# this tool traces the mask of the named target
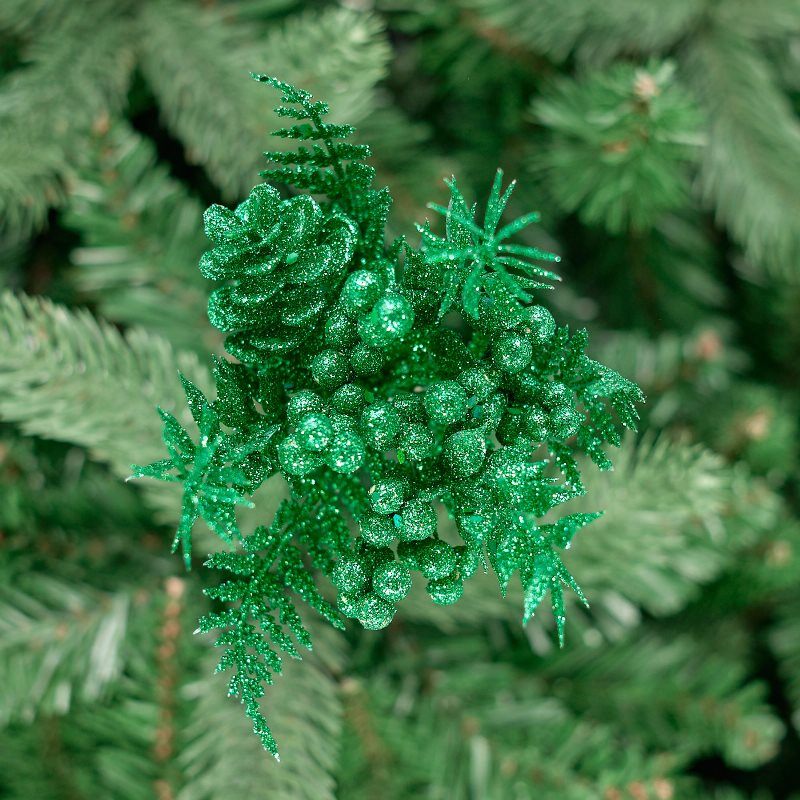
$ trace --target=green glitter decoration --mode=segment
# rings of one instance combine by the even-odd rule
[[[205,230],[213,245],[200,262],[202,274],[220,283],[210,294],[209,319],[228,335],[225,347],[235,360],[215,361],[216,399],[210,400],[184,378],[188,405],[199,434],[195,441],[172,414],[162,411],[167,459],[134,470],[134,475],[183,484],[183,507],[175,541],[190,566],[192,527],[201,518],[231,549],[205,561],[230,576],[206,592],[220,607],[201,619],[201,631],[221,630],[216,643],[223,651],[218,670],[233,670],[228,691],[240,697],[264,746],[277,756],[277,748],[258,702],[281,666],[281,652],[299,658],[297,645],[312,646],[295,604],[298,598],[340,628],[346,616],[374,631],[388,626],[418,573],[432,601],[446,606],[461,598],[464,582],[480,568],[494,570],[504,593],[515,572],[523,585],[525,623],[549,592],[561,642],[564,635],[564,586],[584,597],[558,554],[596,514],[575,514],[545,525],[541,521],[554,507],[584,492],[575,454],[584,453],[603,470],[611,466],[604,446],[620,444],[620,425],[635,430],[640,389],[586,355],[587,333],[560,327],[534,296],[558,277],[540,265],[559,258],[511,239],[538,219],[534,213],[500,224],[514,184],[504,187],[498,170],[481,221],[451,179],[449,207],[430,206],[446,219],[443,236],[424,223],[418,248],[401,238],[387,245],[384,235],[391,199],[387,188],[374,189],[369,147],[348,142],[354,128],[325,122],[329,107],[306,92],[267,76],[253,76],[282,92],[277,112],[289,125],[275,133],[298,147],[266,154],[277,166],[262,173],[265,180],[233,211],[215,204],[204,214]],[[269,526],[242,537],[235,510],[277,472],[291,489]],[[441,539],[437,511],[442,504],[455,524],[456,546]],[[327,578],[338,589],[338,610],[325,600],[316,583]],[[290,185],[293,196],[285,200],[269,182]],[[450,328],[444,316],[461,320]]]

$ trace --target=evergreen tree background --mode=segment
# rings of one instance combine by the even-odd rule
[[[0,535],[0,797],[13,800],[284,798],[538,798],[624,800],[800,798],[800,529],[797,475],[800,296],[800,6],[796,0],[558,0],[352,0],[340,3],[285,0],[5,0],[0,6]],[[152,408],[184,405],[175,365],[200,386],[209,386],[206,353],[222,346],[205,315],[207,284],[196,267],[204,248],[201,212],[211,202],[237,203],[256,182],[276,119],[274,97],[246,77],[249,70],[272,74],[310,90],[373,146],[379,183],[393,188],[392,233],[409,232],[429,201],[447,201],[443,178],[455,171],[468,198],[484,197],[497,165],[519,180],[512,212],[542,211],[532,244],[561,253],[563,284],[545,299],[560,321],[590,328],[594,355],[644,387],[643,435],[625,440],[613,473],[586,474],[589,493],[573,510],[608,509],[567,555],[567,564],[593,603],[589,612],[572,601],[566,649],[559,652],[547,612],[521,627],[519,597],[502,600],[492,578],[472,580],[459,604],[443,609],[412,593],[386,632],[315,630],[314,654],[288,666],[265,700],[283,762],[268,757],[214,670],[210,642],[192,633],[205,607],[201,578],[168,553],[178,502],[168,486],[123,484],[131,463],[161,457],[160,421]],[[259,520],[278,504],[274,485],[258,503]]]

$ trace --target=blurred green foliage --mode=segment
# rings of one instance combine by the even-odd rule
[[[794,0],[605,0],[494,0],[299,2],[292,0],[84,0],[5,0],[0,6],[0,256],[3,284],[0,316],[0,796],[18,800],[57,798],[406,798],[668,800],[800,797],[800,531],[797,470],[800,324],[800,5]],[[178,500],[168,488],[122,484],[130,462],[160,455],[158,405],[176,412],[183,404],[175,364],[203,389],[210,379],[195,355],[222,347],[205,317],[206,284],[197,271],[204,205],[239,201],[258,179],[270,131],[281,125],[249,71],[270,73],[308,88],[373,146],[379,181],[393,186],[392,232],[409,231],[426,201],[447,202],[444,178],[456,171],[467,202],[482,196],[497,166],[520,179],[510,213],[542,212],[542,225],[525,230],[526,244],[561,254],[564,284],[548,298],[559,321],[590,328],[595,356],[641,385],[648,397],[642,438],[625,441],[616,472],[591,479],[588,502],[609,512],[577,540],[564,559],[593,602],[588,612],[574,604],[566,650],[557,651],[546,615],[520,627],[516,599],[501,600],[493,581],[475,579],[458,605],[443,610],[413,593],[385,633],[315,631],[315,652],[270,690],[270,718],[283,747],[281,765],[262,752],[238,708],[218,690],[207,640],[191,634],[206,606],[196,578],[167,553]],[[285,487],[271,481],[246,529],[277,505]]]

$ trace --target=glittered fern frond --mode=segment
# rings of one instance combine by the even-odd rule
[[[218,644],[227,648],[219,668],[235,668],[229,691],[241,697],[264,746],[275,754],[275,743],[257,702],[280,665],[280,652],[298,657],[296,643],[308,647],[311,641],[289,596],[296,594],[338,627],[339,615],[316,587],[315,573],[329,578],[338,590],[338,611],[369,629],[386,628],[420,572],[433,602],[446,606],[461,599],[464,582],[481,566],[493,568],[504,592],[514,571],[524,587],[526,623],[550,591],[560,640],[564,633],[564,586],[584,597],[558,553],[597,513],[572,514],[555,523],[543,522],[555,508],[584,492],[575,453],[584,452],[603,469],[611,466],[603,446],[620,444],[618,424],[635,427],[640,389],[585,355],[587,332],[568,333],[531,295],[557,277],[535,263],[558,258],[510,239],[537,219],[534,213],[500,224],[514,185],[502,189],[502,172],[497,172],[481,224],[452,180],[450,208],[432,207],[446,216],[446,235],[442,239],[423,226],[421,246],[413,248],[401,237],[388,247],[383,243],[389,192],[371,189],[373,170],[362,163],[369,150],[342,142],[353,128],[322,121],[329,108],[306,92],[270,77],[256,76],[283,93],[279,114],[295,122],[277,134],[302,143],[295,152],[267,154],[282,166],[262,174],[302,191],[286,200],[269,184],[258,185],[234,211],[216,204],[205,213],[206,232],[214,247],[200,259],[203,275],[224,284],[212,290],[208,317],[227,336],[226,349],[238,362],[216,361],[217,400],[210,402],[186,381],[187,398],[201,435],[196,444],[172,417],[164,416],[168,458],[136,473],[184,484],[184,508],[177,538],[188,560],[192,524],[201,516],[233,550],[212,556],[206,564],[237,576],[208,593],[232,607],[205,617],[200,629],[224,628]],[[289,484],[290,495],[271,524],[240,540],[234,510],[275,472]],[[440,537],[437,511],[442,505],[455,521],[463,543],[454,546]],[[458,330],[441,323],[449,310],[462,317]]]
[[[272,135],[300,142],[311,142],[310,148],[300,143],[294,151],[267,151],[264,156],[282,166],[260,172],[261,177],[267,180],[285,184],[313,194],[322,194],[341,207],[359,226],[363,235],[362,247],[370,257],[378,257],[383,244],[384,230],[392,198],[386,188],[378,190],[370,188],[375,174],[374,168],[362,162],[372,155],[368,145],[345,142],[356,130],[352,125],[326,123],[323,118],[330,112],[328,104],[320,101],[312,102],[310,93],[272,77],[253,74],[255,80],[272,86],[282,93],[282,104],[274,109],[279,116],[295,120],[296,124],[275,131]]]
[[[273,683],[273,673],[281,673],[281,652],[300,659],[295,642],[311,650],[312,641],[289,594],[297,595],[335,627],[344,628],[339,612],[322,597],[304,563],[302,551],[290,541],[302,524],[305,509],[286,499],[278,509],[270,527],[260,527],[243,541],[243,552],[220,552],[209,557],[205,566],[229,573],[234,577],[204,591],[208,597],[232,605],[227,610],[206,614],[200,621],[199,631],[224,630],[214,644],[225,649],[216,671],[236,670],[229,682],[229,696],[239,696],[265,748],[278,758],[277,746],[257,701],[264,695],[264,685]]]

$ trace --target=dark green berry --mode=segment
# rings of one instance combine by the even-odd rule
[[[390,399],[391,403],[401,417],[408,422],[423,422],[424,416],[423,396],[421,392],[400,392]]]
[[[383,365],[383,354],[380,350],[362,343],[359,343],[353,350],[350,356],[350,363],[355,374],[359,376],[373,375],[379,371]]]
[[[463,594],[463,582],[459,577],[449,576],[436,580],[432,580],[427,584],[426,589],[434,603],[441,605],[449,605],[458,601]]]
[[[424,402],[425,408],[429,418],[432,422],[442,425],[449,425],[463,419],[466,413],[468,399],[464,388],[454,381],[442,381],[431,385],[425,393]]]
[[[359,332],[364,343],[374,347],[381,348],[400,339],[410,331],[413,325],[414,317],[413,308],[407,299],[398,294],[391,294],[383,297],[377,301],[368,316],[363,318],[359,322]]]
[[[337,434],[324,456],[325,463],[334,471],[344,474],[350,474],[354,472],[362,465],[365,455],[365,448],[362,440],[357,434],[345,431]]]
[[[339,592],[337,599],[337,603],[339,608],[344,615],[349,618],[356,618],[357,616],[365,595],[357,592]]]
[[[334,434],[334,429],[328,417],[322,414],[308,414],[299,421],[295,434],[302,447],[312,452],[320,452],[329,446]]]
[[[401,418],[391,404],[384,402],[376,402],[366,407],[361,416],[360,423],[360,431],[366,443],[379,450],[385,450],[392,446],[396,439],[401,427]]]
[[[419,569],[419,558],[425,543],[420,541],[400,541],[397,546],[397,555],[401,562],[405,564],[410,569],[415,570]]]
[[[366,541],[375,546],[381,547],[390,544],[398,535],[398,531],[392,519],[387,516],[375,514],[367,514],[360,521],[361,535]]]
[[[342,349],[347,349],[355,344],[358,338],[356,322],[341,311],[334,310],[328,318],[325,325],[325,341],[331,348]]]
[[[554,436],[560,439],[565,439],[575,435],[578,431],[583,418],[581,414],[574,409],[567,406],[554,409],[548,416],[551,430],[552,429]]]
[[[430,503],[422,500],[414,499],[405,503],[399,513],[399,538],[404,541],[424,540],[436,531],[438,522],[436,513]]]
[[[400,433],[399,438],[397,443],[398,455],[402,452],[404,458],[413,461],[419,461],[429,456],[433,451],[435,444],[433,436],[425,426],[417,423],[412,423],[403,427]]]
[[[304,476],[321,465],[319,457],[305,449],[295,435],[290,435],[279,444],[277,449],[279,462],[285,473],[295,476]]]
[[[361,563],[357,560],[351,557],[344,557],[339,560],[334,568],[332,575],[332,579],[337,588],[340,592],[351,593],[357,593],[363,591],[367,583],[368,577]]]
[[[385,281],[376,273],[365,270],[359,270],[349,275],[341,292],[341,303],[348,314],[355,315],[367,312],[376,302],[385,288]]]
[[[441,540],[434,539],[426,542],[419,555],[419,568],[425,577],[432,580],[439,579],[451,574],[457,566],[457,558],[454,548]]]
[[[353,383],[349,383],[342,386],[335,391],[331,397],[330,401],[334,408],[341,413],[346,414],[354,414],[360,410],[365,404],[364,393],[363,389]]]
[[[548,382],[541,385],[538,392],[538,396],[542,404],[549,409],[553,409],[571,404],[573,393],[565,384],[558,382]]]
[[[410,571],[403,563],[391,562],[378,567],[372,577],[373,591],[386,600],[396,602],[406,597],[411,588],[412,582]]]
[[[527,437],[536,442],[542,442],[549,438],[548,422],[547,417],[542,409],[535,406],[526,410],[522,418],[522,428]]]
[[[364,627],[369,630],[378,630],[387,627],[391,622],[395,613],[395,607],[377,594],[371,593],[365,596],[360,602],[358,610],[358,619]]]
[[[339,387],[348,380],[350,373],[350,367],[347,358],[340,352],[333,350],[324,350],[315,356],[311,365],[312,378],[324,389],[332,390]]]
[[[466,394],[471,398],[475,398],[476,403],[483,403],[494,391],[497,387],[497,383],[486,370],[479,368],[471,368],[461,373],[458,378],[458,382],[464,387]]]
[[[449,468],[457,477],[464,478],[478,472],[482,465],[487,451],[486,441],[481,431],[464,430],[454,433],[447,438],[444,445],[443,454],[445,462]]]
[[[493,361],[498,368],[506,372],[513,373],[519,372],[529,365],[532,357],[533,351],[530,341],[522,336],[514,335],[506,335],[496,340],[492,347]]]
[[[525,309],[526,327],[530,330],[530,334],[538,345],[542,345],[550,341],[556,330],[556,323],[551,313],[545,307],[537,305]]]
[[[403,503],[405,494],[408,490],[408,483],[404,479],[394,478],[389,478],[378,481],[370,490],[369,495],[369,499],[373,509],[380,514],[393,514],[399,511]]]
[[[287,418],[291,426],[296,426],[302,418],[308,414],[321,413],[324,407],[322,399],[315,393],[309,390],[302,390],[291,396],[287,405]]]

